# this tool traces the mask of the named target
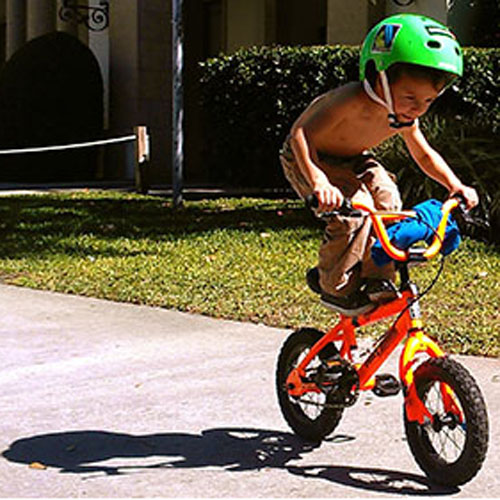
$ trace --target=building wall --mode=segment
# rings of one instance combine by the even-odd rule
[[[156,183],[169,183],[171,177],[170,164],[171,150],[170,145],[171,111],[171,28],[170,24],[171,14],[170,7],[171,3],[163,0],[121,0],[111,5],[110,42],[110,129],[116,131],[130,131],[135,125],[147,125],[151,139],[151,161],[149,165],[151,179]],[[133,148],[121,148],[111,160],[109,177],[133,179]]]
[[[250,3],[246,0],[226,0],[226,52],[233,52],[239,48],[254,45],[261,45],[265,43],[266,37],[266,0],[254,0]]]
[[[276,6],[276,15],[274,22],[276,25],[276,38],[272,41],[280,44],[295,45],[317,45],[326,43],[327,39],[326,33],[327,29],[327,0],[315,0],[308,2],[307,8],[304,8],[304,4],[302,0],[278,0],[274,2]]]
[[[99,63],[105,85],[105,125],[112,135],[130,132],[133,127],[139,124],[147,125],[151,133],[152,160],[151,169],[155,182],[169,182],[170,146],[170,102],[171,98],[170,83],[170,2],[165,0],[128,0],[110,1],[110,23],[106,31],[92,32],[82,23],[64,21],[58,16],[63,0],[0,0],[0,30],[3,21],[8,25],[3,41],[6,46],[5,61],[31,39],[56,30],[64,31],[77,37],[93,51]],[[112,152],[105,151],[105,160],[100,173],[106,179],[133,179],[133,145],[114,148]],[[78,0],[77,5],[100,6],[100,0]]]
[[[0,1],[0,67],[2,61],[6,60],[6,47],[7,43],[6,30],[6,4]]]
[[[400,6],[392,0],[378,0],[374,2],[366,0],[351,0],[347,2],[343,0],[328,0],[328,18],[327,39],[330,44],[349,44],[356,45],[361,43],[370,28],[385,16],[405,12],[422,14],[433,18],[446,24],[447,14],[447,0],[415,0],[406,7]]]
[[[327,39],[329,44],[349,44],[353,45],[360,44],[370,26],[369,11],[369,6],[370,2],[366,0],[350,0],[348,3],[343,0],[328,0],[328,16]]]
[[[386,11],[388,15],[398,13],[405,12],[422,14],[435,19],[443,23],[446,23],[447,17],[447,0],[414,0],[409,6],[405,7],[398,6],[396,3],[391,0],[386,0]]]
[[[170,148],[170,110],[171,90],[169,69],[171,64],[170,45],[171,32],[170,23],[170,2],[159,0],[121,0],[111,5],[110,45],[110,128],[115,131],[130,131],[135,125],[147,125],[151,138],[151,161],[149,167],[151,176],[155,182],[169,182]],[[134,175],[133,166],[133,148],[123,148],[116,152],[110,167],[114,177],[132,179]]]
[[[105,96],[106,122],[111,132],[126,132],[136,125],[146,124],[151,132],[152,161],[151,168],[153,183],[171,183],[171,2],[167,0],[110,0],[110,24],[105,35],[90,34],[84,25],[62,22],[58,15],[62,0],[0,0],[0,29],[3,19],[12,24],[3,38],[7,57],[32,37],[57,29],[71,33],[90,46],[100,62],[104,80],[109,83]],[[409,7],[399,7],[391,0],[263,0],[185,0],[185,103],[187,116],[185,120],[186,140],[185,150],[187,179],[203,180],[204,174],[201,153],[203,132],[199,125],[200,111],[198,97],[198,62],[218,51],[231,52],[241,47],[274,43],[293,44],[310,44],[327,43],[360,44],[368,29],[385,15],[397,12],[419,12],[446,22],[446,0],[415,0]],[[133,164],[132,149],[123,147],[105,159],[104,177],[133,179]],[[78,4],[98,5],[99,0],[78,0]]]
[[[150,165],[152,175],[159,182],[164,183],[171,181],[171,102],[172,98],[171,75],[171,2],[162,0],[148,0],[139,2],[138,39],[138,110],[136,123],[147,125],[151,134],[152,161]]]
[[[121,0],[112,6],[110,25],[110,110],[109,121],[111,130],[121,134],[127,132],[137,124],[138,115],[139,63],[138,24],[138,6],[136,0]],[[133,178],[133,168],[134,154],[131,148],[117,148],[112,155],[108,155],[106,159],[107,167],[106,176],[121,178]]]

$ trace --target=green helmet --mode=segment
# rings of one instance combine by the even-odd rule
[[[405,13],[388,17],[372,28],[366,37],[361,50],[360,61],[360,77],[363,81],[366,77],[366,68],[369,61],[373,61],[377,71],[384,71],[394,63],[410,63],[433,68],[461,76],[463,71],[463,59],[461,47],[452,32],[444,25],[430,18],[419,15]]]

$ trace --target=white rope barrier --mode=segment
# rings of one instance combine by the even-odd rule
[[[52,151],[57,151],[89,147],[133,141],[137,140],[137,136],[135,134],[131,135],[125,136],[115,138],[78,143],[71,144],[28,148],[16,149],[0,150],[0,155],[6,155],[26,153],[34,153]]]

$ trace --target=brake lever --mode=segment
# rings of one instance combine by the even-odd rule
[[[457,207],[458,212],[458,216],[462,219],[464,223],[469,224],[474,224],[475,221],[470,212],[467,208],[466,204],[462,197],[459,198],[461,198]]]
[[[319,214],[320,217],[326,217],[340,215],[338,216],[355,217],[363,217],[365,214],[361,211],[353,208],[351,200],[345,197],[342,204],[338,209],[332,211],[326,212]],[[318,208],[319,204],[318,198],[315,194],[311,194],[306,197],[305,202],[307,207],[311,209]]]
[[[490,227],[489,221],[481,218],[473,216],[467,208],[465,199],[463,195],[457,193],[453,195],[459,200],[459,202],[455,216],[459,225],[472,226],[479,227],[485,229],[489,229]]]

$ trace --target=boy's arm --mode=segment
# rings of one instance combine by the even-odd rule
[[[310,109],[303,114],[292,127],[290,144],[300,170],[311,187],[318,200],[318,212],[327,211],[337,209],[342,203],[344,198],[339,188],[331,184],[325,173],[319,166],[319,160],[315,144],[319,135],[333,126],[341,117],[341,113],[335,99],[332,94],[326,94],[316,99],[312,104]]]
[[[417,122],[411,127],[401,133],[411,155],[417,164],[425,174],[432,178],[449,190],[450,196],[454,194],[460,194],[465,198],[468,210],[472,208],[478,204],[478,195],[475,189],[469,186],[464,185],[442,157],[435,149],[430,146],[420,129]]]
[[[333,210],[339,207],[343,201],[343,196],[341,192],[337,187],[332,185],[326,175],[318,166],[319,159],[316,151],[307,137],[307,133],[304,127],[299,126],[294,128],[291,138],[290,144],[299,167],[302,173],[312,189],[318,200],[318,210],[320,212]]]

